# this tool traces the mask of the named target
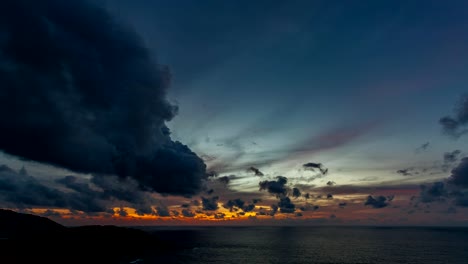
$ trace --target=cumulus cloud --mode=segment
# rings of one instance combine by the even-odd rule
[[[291,202],[290,198],[288,197],[281,197],[278,203],[278,208],[279,208],[281,213],[294,213],[295,211],[295,204]]]
[[[170,213],[167,206],[161,205],[156,207],[156,215],[163,217],[169,217],[170,215]]]
[[[468,95],[463,95],[455,107],[453,116],[447,116],[440,118],[439,122],[442,126],[444,133],[454,138],[458,138],[464,134],[468,133],[468,129],[466,127],[468,123]]]
[[[165,122],[170,121],[177,114],[177,107],[168,102],[166,96],[170,78],[169,70],[157,64],[139,36],[132,30],[115,19],[105,10],[86,1],[46,1],[8,0],[0,2],[0,88],[0,129],[2,133],[0,140],[0,150],[19,157],[65,168],[78,172],[100,174],[114,174],[123,178],[130,177],[137,181],[141,189],[170,194],[195,194],[201,189],[206,167],[202,159],[180,142],[172,140]]]
[[[374,208],[382,208],[387,206],[390,204],[387,202],[387,198],[384,196],[377,196],[374,198],[373,196],[369,195],[367,198],[366,203],[365,201],[364,205],[369,205],[373,207]]]
[[[210,198],[201,197],[202,201],[202,206],[203,210],[213,211],[218,209],[218,205],[217,202],[219,199],[218,195]]]
[[[184,217],[194,217],[195,215],[195,213],[194,213],[188,209],[183,209],[181,212]]]
[[[293,197],[298,198],[301,196],[301,193],[299,189],[295,187],[294,189],[293,187],[292,195]]]
[[[259,182],[259,190],[266,190],[271,194],[275,194],[276,196],[285,195],[286,195],[288,190],[286,185],[288,181],[287,177],[281,176],[276,176],[277,180],[275,181],[270,181],[266,180],[266,181]]]

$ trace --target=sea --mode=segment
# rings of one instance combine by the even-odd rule
[[[171,250],[163,251],[155,249],[153,255],[150,250],[147,255],[136,258],[128,263],[183,263],[187,264],[204,263],[230,263],[234,264],[263,263],[277,264],[294,263],[347,264],[433,264],[439,263],[456,264],[468,264],[468,228],[452,227],[289,227],[276,227],[189,227],[182,228],[166,227],[147,227],[143,228],[157,238],[171,246]]]

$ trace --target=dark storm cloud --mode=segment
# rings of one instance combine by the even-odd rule
[[[115,176],[105,176],[94,178],[87,180],[70,175],[55,180],[55,183],[66,188],[57,189],[50,186],[46,185],[34,177],[28,174],[24,168],[17,172],[9,167],[2,165],[0,168],[0,206],[24,208],[39,207],[47,207],[66,208],[71,210],[82,211],[86,213],[106,212],[117,204],[124,204],[133,208],[140,214],[153,214],[152,205],[155,201],[149,192],[145,192],[140,190],[135,182],[131,182],[127,179],[122,179]]]
[[[204,198],[206,197],[201,197],[202,201],[202,206],[203,210],[213,211],[218,209],[218,205],[217,202],[219,198],[218,196],[214,196],[216,197]]]
[[[63,207],[67,206],[67,202],[64,198],[66,194],[58,190],[50,188],[42,184],[33,177],[26,174],[20,173],[4,165],[0,165],[0,194],[2,206],[8,207],[8,205],[16,206],[20,208],[28,208],[32,206],[42,206]]]
[[[454,110],[454,116],[447,116],[440,118],[439,122],[442,126],[444,133],[455,138],[458,138],[464,134],[468,133],[468,129],[465,127],[468,123],[468,95],[463,95]]]
[[[285,186],[288,180],[286,177],[282,176],[276,176],[277,180],[275,181],[270,181],[266,180],[266,181],[259,182],[259,190],[267,190],[270,194],[274,194],[277,196],[282,195],[286,195],[287,193],[287,187]]]
[[[0,1],[0,123],[0,149],[7,153],[27,159],[59,166],[78,172],[101,174],[114,174],[135,179],[142,189],[170,194],[193,194],[198,192],[206,175],[204,162],[186,146],[177,141],[172,140],[165,122],[171,120],[177,112],[177,107],[169,103],[166,97],[170,76],[168,69],[157,65],[139,37],[131,30],[114,19],[104,10],[85,1],[67,1],[49,0],[39,1],[17,0]]]
[[[369,205],[373,207],[374,208],[382,208],[387,206],[390,204],[387,202],[387,198],[384,196],[377,196],[374,198],[373,196],[369,195],[367,198],[366,203],[365,201],[364,205]]]
[[[468,188],[468,157],[464,157],[466,158],[462,158],[458,166],[454,168],[451,172],[451,176],[449,177],[448,182],[454,185],[459,186],[464,188]]]
[[[264,176],[264,175],[259,169],[252,166],[248,168],[247,171],[252,172],[257,176]]]
[[[308,162],[310,163],[303,164],[303,168],[309,170],[315,171],[315,169],[317,169],[324,175],[326,175],[328,172],[328,168],[325,168],[322,163],[318,163]]]
[[[143,210],[143,206],[149,209],[150,205],[155,202],[155,201],[148,192],[141,191],[138,186],[138,182],[130,178],[125,179],[114,176],[105,175],[97,176],[93,175],[90,181],[94,185],[102,190],[102,195],[104,199],[115,199],[130,202],[134,208],[138,209]]]

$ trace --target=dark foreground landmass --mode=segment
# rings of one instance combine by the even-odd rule
[[[143,263],[139,259],[146,255],[150,251],[153,256],[159,252],[166,254],[172,250],[172,245],[157,238],[142,230],[132,228],[112,226],[97,226],[65,227],[47,218],[28,214],[18,213],[13,211],[0,209],[0,263],[119,263]]]

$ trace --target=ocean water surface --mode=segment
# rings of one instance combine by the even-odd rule
[[[150,249],[147,254],[133,263],[234,263],[238,264],[255,263],[324,263],[363,264],[379,263],[398,264],[431,264],[436,263],[459,264],[468,264],[468,228],[386,227],[208,227],[178,228],[144,227],[169,248],[162,250],[155,248],[153,253]]]

